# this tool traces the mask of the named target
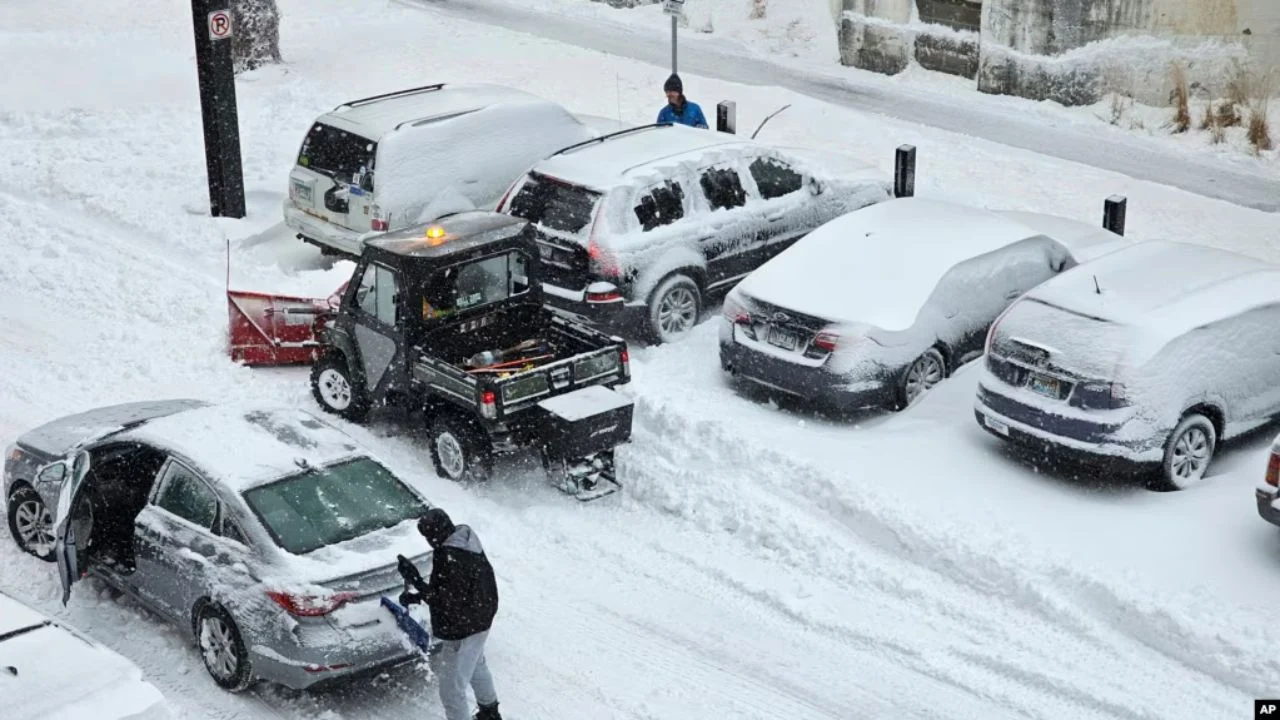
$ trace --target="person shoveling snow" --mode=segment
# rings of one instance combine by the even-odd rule
[[[501,720],[493,680],[484,658],[484,645],[498,608],[498,593],[494,573],[477,535],[468,525],[455,525],[443,509],[433,507],[418,521],[418,529],[434,550],[430,582],[422,582],[419,577],[414,583],[416,591],[406,590],[398,600],[406,607],[416,603],[425,603],[430,610],[432,635],[443,642],[439,652],[441,666],[439,671],[440,695],[447,720],[468,720],[466,687],[470,683],[479,707],[473,720]]]

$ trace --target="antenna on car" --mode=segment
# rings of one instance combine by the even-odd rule
[[[1094,281],[1095,285],[1096,294],[1102,294],[1098,280],[1096,274],[1092,276]]]
[[[771,114],[764,118],[753,134],[751,135],[751,139],[754,140],[760,131],[768,121],[790,107],[792,105],[788,104],[783,106]]]

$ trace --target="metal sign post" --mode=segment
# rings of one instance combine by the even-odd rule
[[[238,129],[238,117],[231,41],[234,31],[230,0],[192,0],[198,80],[203,122],[206,163],[211,215],[243,219],[245,215],[244,185]]]
[[[677,74],[677,34],[678,20],[683,12],[684,0],[663,0],[664,12],[671,17],[671,58],[672,74]]]

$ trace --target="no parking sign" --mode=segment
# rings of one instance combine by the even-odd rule
[[[232,19],[230,11],[225,9],[210,12],[208,16],[208,28],[210,39],[215,41],[230,38],[232,35]]]

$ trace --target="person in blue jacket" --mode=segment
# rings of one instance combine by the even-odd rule
[[[688,101],[684,95],[682,82],[679,76],[673,73],[665,82],[664,89],[669,103],[660,110],[657,119],[657,123],[681,124],[698,128],[708,129],[708,125],[702,110],[698,104]]]

